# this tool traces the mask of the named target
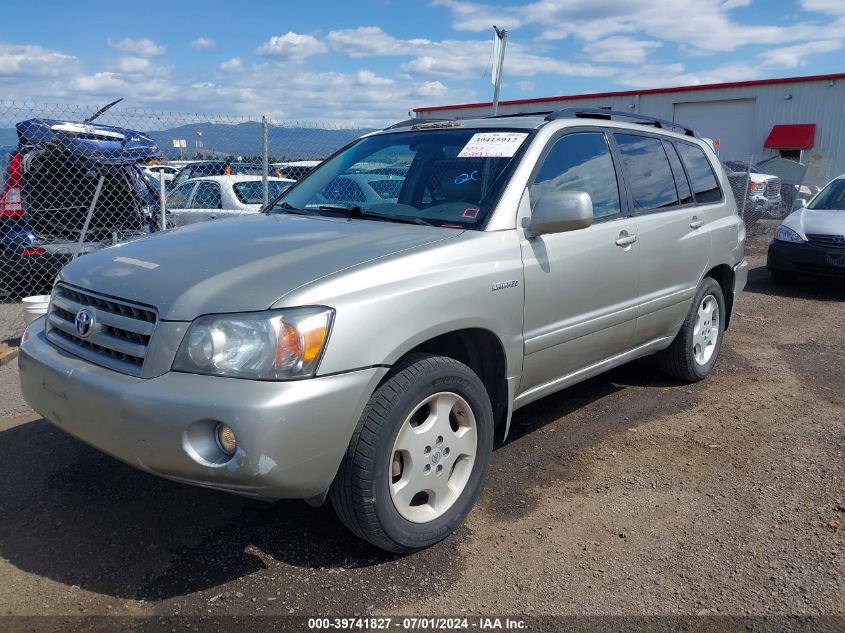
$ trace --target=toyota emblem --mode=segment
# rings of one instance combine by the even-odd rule
[[[842,243],[845,242],[845,235],[834,235],[833,237],[833,241],[838,243]]]
[[[95,322],[93,313],[87,309],[83,309],[78,312],[75,317],[75,323],[76,329],[79,335],[84,338],[90,335],[93,330],[94,324]]]

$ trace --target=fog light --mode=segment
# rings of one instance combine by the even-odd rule
[[[222,423],[217,425],[215,434],[217,443],[220,449],[226,454],[230,456],[234,454],[237,448],[237,441],[234,431],[227,425]]]

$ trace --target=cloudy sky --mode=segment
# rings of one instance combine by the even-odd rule
[[[265,113],[280,119],[370,125],[403,118],[413,107],[490,99],[491,89],[489,75],[493,23],[510,29],[502,99],[842,72],[845,0],[541,0],[521,2],[446,0],[378,0],[362,2],[318,0],[286,2],[181,1],[176,3],[70,2],[32,0],[4,5],[0,42],[0,100],[93,103],[124,97],[129,105],[164,110],[254,115]]]

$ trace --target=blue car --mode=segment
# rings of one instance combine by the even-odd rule
[[[134,238],[156,229],[155,216],[158,211],[158,191],[153,187],[157,184],[142,171],[145,161],[160,158],[161,153],[153,139],[141,132],[113,126],[46,119],[31,119],[17,123],[18,146],[0,153],[0,299],[48,292],[60,268],[76,255]]]

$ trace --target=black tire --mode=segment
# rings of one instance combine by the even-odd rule
[[[769,269],[770,274],[772,278],[773,283],[778,286],[785,286],[789,285],[795,281],[795,278],[793,274],[787,271]]]
[[[703,379],[712,372],[719,355],[724,335],[724,327],[726,316],[724,297],[720,286],[714,279],[707,277],[702,280],[691,304],[689,312],[680,330],[670,346],[656,355],[660,369],[669,376],[685,382],[695,382]],[[700,364],[695,360],[693,338],[698,310],[707,295],[713,296],[717,301],[719,312],[717,339],[713,352],[709,360],[704,364]]]
[[[398,364],[371,396],[330,490],[332,504],[339,518],[352,533],[382,549],[397,553],[413,552],[435,544],[457,529],[472,508],[482,489],[489,467],[493,444],[494,428],[492,408],[488,394],[481,380],[469,367],[449,357],[413,353]],[[404,518],[395,507],[389,489],[394,442],[407,417],[429,396],[444,391],[456,393],[468,403],[476,420],[477,450],[471,473],[463,491],[451,507],[438,517],[426,523],[414,523]]]

